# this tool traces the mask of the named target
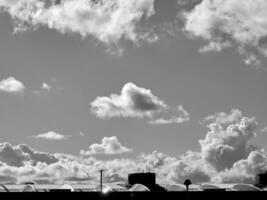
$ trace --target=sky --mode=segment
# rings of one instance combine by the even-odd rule
[[[255,174],[267,169],[267,137],[266,70],[267,4],[265,0],[246,0],[193,0],[187,1],[177,0],[110,0],[106,1],[76,0],[49,1],[37,0],[0,0],[0,110],[0,181],[17,183],[31,178],[32,180],[51,183],[63,181],[89,181],[97,179],[96,171],[104,167],[107,171],[105,180],[112,181],[124,180],[127,172],[148,169],[158,173],[158,180],[165,182],[181,182],[188,177],[197,182],[252,182]]]

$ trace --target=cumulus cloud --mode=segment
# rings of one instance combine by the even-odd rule
[[[176,157],[170,162],[163,162],[163,166],[159,172],[164,178],[163,180],[176,183],[181,183],[184,179],[189,178],[195,182],[209,182],[232,183],[240,182],[245,183],[255,183],[255,174],[266,171],[267,167],[267,152],[259,147],[251,144],[251,140],[256,137],[257,123],[255,117],[247,117],[239,110],[235,109],[228,113],[220,112],[205,118],[204,122],[206,123],[209,130],[204,138],[199,140],[200,147],[200,151],[192,152],[190,151],[183,155]]]
[[[190,151],[183,155],[175,162],[174,162],[168,170],[167,176],[169,180],[171,180],[175,183],[184,183],[182,182],[186,179],[190,179],[193,183],[199,183],[208,182],[211,180],[211,176],[214,174],[214,170],[208,165],[205,162],[201,157],[201,154],[197,152],[190,152]]]
[[[104,137],[102,140],[101,144],[93,144],[89,146],[89,150],[85,151],[83,150],[82,149],[80,153],[83,155],[87,155],[104,154],[117,154],[128,153],[132,152],[132,150],[128,148],[123,146],[118,140],[117,137],[113,136],[111,137]]]
[[[52,155],[47,153],[41,152],[36,151],[25,144],[14,146],[8,143],[1,143],[0,146],[0,161],[7,164],[7,165],[19,167],[24,165],[25,163],[30,162],[34,165],[38,162],[41,162],[49,164],[53,163],[58,161],[58,159]]]
[[[209,122],[208,127],[210,130],[204,139],[200,140],[201,150],[203,159],[210,163],[215,169],[219,171],[223,170],[227,168],[231,168],[236,161],[247,158],[252,150],[256,149],[256,147],[249,144],[249,141],[256,136],[255,132],[257,127],[257,123],[255,118],[251,118],[243,117],[241,112],[238,110],[232,110],[231,114],[227,115],[226,113],[218,113],[213,116],[208,118]]]
[[[147,19],[155,14],[154,5],[154,0],[138,0],[134,1],[130,0],[68,0],[57,1],[51,0],[46,1],[40,0],[15,0],[11,1],[5,0],[0,0],[0,9],[4,12],[8,13],[15,22],[15,31],[27,30],[29,27],[38,28],[38,26],[44,26],[56,30],[61,33],[77,33],[83,37],[92,36],[105,44],[116,43],[123,39],[138,43],[139,40],[146,40],[150,41],[153,36],[148,33],[151,31],[146,31],[139,26],[142,19]]]
[[[97,97],[91,104],[91,110],[97,117],[101,118],[122,117],[120,116],[127,117],[142,117],[146,116],[151,118],[154,112],[158,112],[167,108],[167,105],[161,100],[157,97],[153,95],[151,91],[147,89],[139,87],[132,83],[126,83],[123,87],[120,95],[115,94],[111,94],[110,97]]]
[[[133,159],[124,159],[124,158],[102,161],[104,160],[96,160],[95,158],[91,157],[85,159],[81,159],[77,157],[65,155],[57,155],[59,160],[57,162],[49,164],[39,162],[35,165],[30,164],[30,162],[26,162],[24,165],[18,166],[12,166],[5,163],[0,163],[0,175],[5,176],[4,181],[9,180],[15,181],[12,183],[21,183],[27,181],[34,181],[44,183],[56,184],[69,183],[94,183],[98,182],[99,169],[104,169],[104,182],[116,182],[121,181],[126,182],[128,173],[139,171],[146,168],[148,164],[153,166],[153,157],[156,157],[156,152],[151,155],[141,156],[135,160]],[[172,161],[167,156],[159,153],[159,155],[155,159],[159,160],[154,162],[156,166],[158,171],[165,166],[164,161],[160,161],[161,159],[166,161],[166,163],[170,163]],[[163,164],[156,164],[161,162]]]
[[[63,140],[68,138],[69,137],[71,136],[69,135],[63,135],[59,133],[57,133],[53,131],[49,131],[49,132],[36,135],[37,136],[33,136],[34,138],[39,139],[54,140]]]
[[[201,52],[214,51],[221,51],[224,49],[231,47],[235,47],[243,58],[245,64],[250,64],[260,65],[259,55],[267,57],[266,41],[267,33],[267,11],[267,2],[264,0],[249,0],[245,1],[239,0],[205,0],[195,3],[193,9],[184,12],[183,17],[185,20],[184,31],[191,34],[194,37],[201,38],[207,41],[207,45],[200,49]]]
[[[214,178],[217,182],[221,182],[226,183],[233,182],[237,183],[240,182],[244,182],[254,184],[255,182],[255,176],[256,174],[265,172],[267,169],[267,156],[266,152],[262,151],[252,151],[248,156],[246,159],[243,159],[235,163],[231,169],[228,169],[217,174]]]
[[[121,149],[129,149],[120,144],[116,137],[104,138],[101,144],[94,144],[90,146],[88,151],[81,152],[84,156],[86,152],[91,156],[80,157],[64,154],[50,154],[37,151],[26,145],[11,146],[7,143],[0,144],[0,177],[4,177],[2,181],[19,183],[33,180],[48,183],[94,183],[98,182],[99,169],[104,169],[104,182],[111,182],[126,181],[128,173],[143,171],[152,171],[157,173],[157,182],[170,184],[175,183],[183,183],[184,180],[189,178],[194,183],[216,182],[223,183],[234,183],[238,182],[247,183],[254,183],[256,174],[267,170],[267,153],[259,147],[250,144],[250,142],[256,135],[257,123],[254,117],[247,117],[239,110],[235,109],[228,113],[221,112],[206,117],[204,121],[207,125],[208,131],[205,137],[199,141],[200,147],[200,151],[189,151],[184,154],[176,156],[170,156],[161,152],[155,151],[148,154],[142,154],[130,159],[122,158],[107,160],[96,159],[91,154],[124,151]]]
[[[228,113],[221,112],[209,116],[203,121],[206,123],[209,130],[204,138],[199,140],[200,148],[200,152],[188,152],[184,155],[182,155],[173,163],[171,168],[169,168],[167,176],[169,180],[173,180],[180,183],[182,179],[189,178],[197,182],[209,182],[232,183],[240,182],[245,183],[255,183],[255,176],[257,173],[265,171],[267,168],[267,153],[261,148],[251,144],[251,139],[256,138],[257,122],[255,117],[247,117],[239,110],[235,109]]]
[[[40,152],[32,148],[25,144],[20,144],[22,145],[18,145],[18,148],[22,150],[25,154],[28,154],[32,164],[35,165],[39,162],[46,163],[46,164],[50,164],[54,163],[58,161],[58,157],[57,159],[56,156],[53,155],[45,152]]]
[[[9,77],[0,81],[0,91],[11,93],[15,93],[22,92],[24,91],[25,87],[23,83],[17,80],[13,77]]]
[[[7,165],[16,166],[22,166],[25,161],[29,161],[30,160],[30,156],[22,151],[18,146],[13,147],[8,143],[1,143],[0,146],[0,161],[6,163]]]
[[[155,114],[163,114],[172,110],[172,108],[166,104],[163,100],[160,99],[151,92],[151,90],[139,87],[133,83],[129,82],[124,85],[119,95],[115,94],[111,94],[110,97],[97,97],[91,104],[91,112],[100,118],[104,119],[114,117],[123,117],[142,118],[146,118],[150,119],[151,123],[157,124],[170,123],[180,123],[186,121],[188,121],[189,115],[180,105],[177,110],[179,116],[172,116],[171,119],[155,119]]]
[[[126,159],[115,159],[111,161],[103,161],[97,160],[91,157],[87,159],[81,159],[77,157],[66,155],[54,155],[58,157],[58,161],[50,164],[39,162],[35,165],[33,165],[29,162],[27,162],[21,166],[12,166],[5,163],[0,163],[0,176],[6,177],[2,181],[0,178],[0,182],[13,181],[12,183],[22,183],[28,181],[34,181],[40,183],[52,184],[73,183],[94,183],[98,182],[98,174],[100,168],[105,170],[104,176],[105,182],[115,182],[119,180],[125,180],[125,177],[127,177],[127,172],[129,168],[134,169],[134,162]]]

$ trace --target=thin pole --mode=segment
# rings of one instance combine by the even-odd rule
[[[102,181],[103,170],[100,170],[100,190],[102,193],[103,189],[102,191],[103,185],[103,179]]]

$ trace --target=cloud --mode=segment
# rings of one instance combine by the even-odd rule
[[[8,143],[1,143],[0,146],[0,161],[6,163],[7,165],[14,166],[21,166],[23,165],[25,161],[29,161],[30,160],[30,156],[26,153],[25,153],[17,146],[13,147]]]
[[[10,1],[4,0],[0,0],[0,9],[4,12],[8,13],[15,22],[15,32],[20,31],[24,31],[30,27],[37,28],[40,26],[45,26],[51,29],[53,29],[63,34],[68,33],[76,33],[84,37],[92,36],[98,40],[106,44],[117,43],[123,39],[138,43],[139,40],[146,40],[150,41],[150,31],[143,30],[139,25],[142,19],[147,19],[155,14],[154,5],[154,0],[138,0],[134,1],[130,0],[100,0],[96,1],[92,0],[70,0],[54,1],[50,0],[46,1],[40,0],[16,0]]]
[[[0,91],[11,93],[15,93],[22,92],[24,91],[25,87],[23,83],[17,80],[13,77],[9,77],[0,81]]]
[[[34,166],[29,163],[26,163],[22,166],[11,166],[4,163],[0,163],[0,176],[4,176],[9,178],[10,181],[12,177],[15,184],[22,183],[28,181],[33,181],[52,184],[75,183],[80,183],[85,184],[94,183],[98,182],[99,169],[105,169],[104,178],[105,182],[115,182],[123,180],[126,180],[128,170],[134,168],[135,164],[132,160],[126,159],[116,159],[109,161],[103,161],[90,157],[86,159],[81,159],[77,157],[71,156],[66,155],[62,156],[57,155],[59,159],[57,162],[49,164],[39,162]]]
[[[117,137],[113,136],[111,137],[104,137],[102,140],[101,144],[93,144],[89,146],[89,150],[86,151],[82,150],[80,151],[81,155],[87,155],[104,154],[114,154],[131,153],[132,151],[132,150],[126,147],[122,146],[120,142],[118,141]]]
[[[151,90],[139,87],[133,83],[129,82],[124,85],[119,95],[115,94],[111,94],[110,97],[97,97],[91,104],[91,112],[99,118],[104,119],[115,117],[120,117],[143,118],[149,118],[152,124],[180,123],[189,120],[189,114],[180,106],[176,109],[175,114],[179,116],[172,116],[171,119],[157,118],[156,114],[167,114],[172,111],[172,108],[166,104],[163,100],[160,99],[151,92]]]
[[[0,82],[0,91],[8,93],[21,93],[25,91],[26,90],[26,86],[20,81],[16,79],[13,77],[7,77],[9,78],[2,79]],[[50,85],[44,82],[40,87],[40,90],[39,90],[29,91],[33,93],[33,94],[40,95],[42,91],[41,90],[46,90],[47,92],[54,91],[58,91],[62,89],[61,87],[53,87]],[[55,82],[54,79],[53,82]],[[1,3],[0,5],[1,8]],[[0,1],[1,2],[1,0]]]
[[[185,20],[184,31],[194,37],[204,39],[208,44],[200,49],[201,52],[213,51],[217,52],[227,48],[233,47],[237,49],[239,53],[243,58],[245,64],[250,64],[259,65],[260,63],[259,57],[262,56],[267,57],[267,47],[266,43],[267,33],[267,2],[264,0],[249,0],[245,1],[241,0],[227,0],[223,1],[219,0],[204,0],[196,3],[192,9],[188,11],[184,11],[182,15]]]
[[[46,164],[50,164],[54,163],[58,161],[58,157],[57,159],[56,156],[53,155],[45,152],[41,152],[37,151],[25,144],[20,144],[22,145],[18,145],[18,148],[22,150],[25,154],[28,154],[32,164],[35,165],[39,162],[46,163]]]
[[[171,162],[163,162],[158,166],[162,166],[159,171],[160,176],[164,176],[163,181],[178,183],[182,183],[184,179],[189,178],[195,183],[211,182],[228,183],[234,183],[238,182],[247,183],[255,183],[255,174],[266,171],[267,167],[267,152],[259,147],[251,144],[251,139],[256,138],[257,122],[255,117],[246,117],[239,109],[235,109],[228,113],[220,112],[205,118],[204,122],[206,123],[209,130],[204,138],[199,140],[200,150],[195,152],[189,151],[185,154],[171,159]]]
[[[66,136],[67,135],[63,135],[59,133],[57,133],[53,131],[49,131],[49,132],[36,135],[37,136],[33,136],[34,138],[39,139],[54,140],[63,140],[68,138],[66,137],[70,137],[70,135]]]
[[[169,165],[169,163],[176,162],[177,160],[177,158],[173,157],[171,157],[161,152],[157,151],[154,151],[150,154],[141,154],[139,157],[139,162],[144,163],[144,167],[145,167],[143,170],[151,171],[152,170],[158,169],[162,167],[166,166],[167,162]]]
[[[48,85],[47,83],[43,83],[41,87],[41,89],[46,90],[49,92],[52,90],[52,86]]]
[[[262,151],[252,151],[248,156],[246,159],[243,159],[235,163],[234,164],[232,168],[219,173],[219,174],[213,178],[217,181],[226,183],[231,182],[239,183],[237,182],[245,182],[249,183],[254,184],[255,176],[256,174],[265,172],[267,169],[267,156],[266,152]]]
[[[64,89],[60,86],[59,86],[58,82],[55,78],[51,78],[49,82],[51,83],[43,82],[39,88],[39,89],[32,91],[33,94],[38,95],[46,94],[50,93],[50,92],[54,94],[58,93]]]
[[[194,183],[203,183],[208,182],[210,181],[214,171],[201,159],[201,154],[196,152],[187,152],[186,155],[182,155],[181,158],[174,162],[168,170],[167,176],[167,180],[171,180],[175,183],[183,183],[185,179],[189,179]]]
[[[256,133],[257,123],[255,118],[251,118],[243,117],[241,112],[238,110],[232,110],[231,114],[221,113],[216,114],[208,119],[210,123],[208,125],[209,131],[204,139],[200,140],[201,152],[204,160],[211,164],[215,169],[219,171],[223,170],[227,168],[231,168],[236,161],[247,158],[251,151],[256,149],[256,147],[249,144],[249,142],[252,138],[256,137]]]
[[[157,177],[159,182],[166,180],[166,175],[170,173],[170,169],[172,169],[173,164],[177,162],[176,158],[168,156],[165,154],[158,152],[154,152],[151,154],[145,154],[141,155],[136,159],[124,159],[124,158],[108,160],[98,160],[92,157],[85,158],[81,159],[77,157],[66,155],[55,155],[58,159],[58,161],[54,163],[48,164],[38,161],[36,165],[32,165],[31,162],[25,162],[24,165],[16,166],[12,166],[5,163],[0,163],[0,177],[1,175],[15,179],[13,180],[16,184],[28,181],[39,181],[52,184],[73,183],[97,183],[99,178],[99,169],[104,169],[104,182],[116,182],[121,181],[126,182],[128,173],[149,169],[156,171],[158,176]],[[178,181],[184,181],[183,179]]]
[[[244,116],[240,110],[235,109],[228,113],[220,112],[209,116],[204,119],[208,129],[206,136],[199,141],[200,147],[200,151],[189,151],[184,154],[175,156],[170,156],[164,153],[157,151],[151,153],[138,155],[133,158],[119,158],[108,160],[101,160],[91,156],[94,154],[112,152],[116,153],[121,152],[128,148],[122,146],[116,137],[104,138],[100,144],[92,144],[87,151],[81,151],[82,155],[91,155],[78,157],[66,154],[50,154],[35,150],[26,145],[11,146],[8,142],[0,144],[0,177],[3,176],[3,182],[10,182],[19,183],[34,180],[51,184],[72,183],[76,183],[89,184],[98,182],[99,178],[99,169],[104,169],[104,181],[109,182],[126,181],[128,173],[142,171],[152,171],[157,173],[157,182],[161,184],[166,183],[170,184],[177,183],[183,183],[185,179],[190,179],[194,183],[218,182],[219,183],[234,183],[238,182],[247,183],[254,183],[256,174],[267,170],[267,152],[259,147],[250,144],[251,139],[256,138],[257,122],[255,117],[250,117]]]
[[[14,146],[8,143],[1,143],[0,146],[0,161],[6,163],[7,165],[19,167],[24,165],[25,163],[30,162],[35,166],[37,162],[41,162],[49,164],[57,162],[58,160],[57,158],[50,154],[42,152],[39,152],[34,150],[25,144]]]
[[[16,182],[16,178],[15,178],[11,176],[0,175],[1,184],[8,184],[6,185],[10,184],[14,184]]]
[[[167,108],[167,105],[161,100],[157,97],[153,95],[151,91],[147,89],[139,87],[132,83],[126,83],[123,87],[120,95],[115,94],[111,94],[110,97],[97,97],[91,104],[91,110],[96,116],[100,118],[123,117],[137,117],[141,118],[145,116],[152,117],[153,113],[158,112]]]
[[[177,124],[187,122],[190,120],[189,113],[184,109],[182,105],[178,106],[178,107],[176,115],[172,115],[171,118],[167,119],[163,118],[159,118],[154,120],[149,121],[149,123],[154,124],[168,124],[179,123]]]
[[[235,109],[228,113],[221,112],[209,116],[203,121],[206,123],[209,130],[204,138],[199,140],[200,148],[200,152],[193,152],[189,151],[185,155],[181,155],[168,169],[169,173],[166,174],[168,180],[172,180],[175,182],[181,182],[184,178],[189,178],[196,182],[208,182],[231,183],[241,182],[244,183],[255,183],[255,176],[257,173],[265,171],[267,168],[267,153],[262,149],[250,143],[251,139],[256,138],[257,122],[255,117],[245,117],[240,110]]]

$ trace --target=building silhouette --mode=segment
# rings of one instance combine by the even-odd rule
[[[261,187],[266,187],[267,185],[267,171],[264,173],[257,174],[256,179],[256,185],[257,185]]]
[[[141,184],[147,187],[151,191],[165,191],[167,190],[156,183],[156,174],[154,173],[148,172],[146,173],[136,173],[128,174],[128,186],[130,187],[136,184]]]
[[[148,185],[152,185],[156,184],[156,175],[157,174],[153,173],[147,172],[149,173],[133,173],[128,175],[128,184],[130,185],[139,184]]]

